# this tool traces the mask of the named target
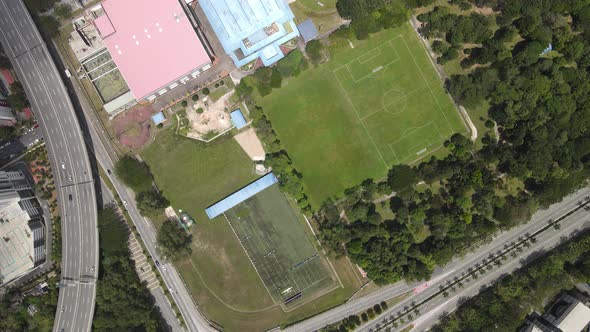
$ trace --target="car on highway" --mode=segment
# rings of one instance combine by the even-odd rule
[[[72,194],[69,194],[69,201],[72,201]]]
[[[62,161],[61,164],[61,168],[65,170],[65,162]]]
[[[110,176],[112,173],[110,169],[107,169],[107,172]]]

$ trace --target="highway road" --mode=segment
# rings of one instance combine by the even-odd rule
[[[499,267],[492,264],[493,268],[487,271],[476,279],[470,277],[455,286],[455,291],[447,290],[447,296],[439,295],[418,306],[419,314],[414,313],[412,318],[408,320],[408,315],[404,315],[404,323],[396,322],[398,330],[410,324],[414,325],[414,331],[422,331],[427,330],[436,324],[444,314],[454,311],[461,301],[478,293],[484,288],[494,284],[503,276],[521,267],[541,252],[548,251],[582,230],[590,227],[590,213],[579,206],[579,202],[586,201],[590,193],[590,188],[585,188],[569,196],[563,201],[535,214],[529,223],[515,232],[506,233],[496,239],[477,254],[465,259],[461,265],[455,268],[443,278],[431,283],[425,290],[403,301],[397,305],[387,310],[374,320],[359,329],[361,331],[371,331],[384,330],[385,322],[394,317],[399,317],[405,308],[412,307],[412,303],[418,304],[440,292],[440,287],[455,282],[456,278],[463,278],[469,274],[470,269],[475,269],[490,261],[490,254],[497,255],[501,252],[513,251],[515,255],[506,254],[506,259]],[[521,252],[511,249],[527,234],[536,234],[534,243],[529,242],[530,247],[520,246]],[[556,220],[564,216],[559,223],[561,227],[557,229],[549,225],[548,220]],[[568,215],[571,211],[576,211]]]
[[[160,262],[159,271],[174,301],[177,305],[187,325],[188,331],[216,331],[208,323],[206,319],[199,312],[180,276],[174,266],[164,261],[159,255],[156,249],[156,230],[153,225],[152,222],[141,216],[135,204],[135,196],[132,190],[123,185],[113,173],[110,179],[120,199],[127,202],[126,208],[129,215],[137,229],[152,259]],[[99,164],[105,170],[114,170],[114,161],[107,149],[112,147],[104,144],[101,138],[97,128],[101,128],[100,123],[96,118],[94,112],[85,97],[78,83],[73,79],[72,85],[79,101],[88,125],[88,131],[90,135],[91,149]],[[162,294],[155,295],[156,303],[159,307],[169,306],[169,303]],[[170,325],[175,326],[174,322],[168,321]]]
[[[292,331],[301,332],[318,330],[325,326],[339,321],[350,315],[357,314],[382,301],[387,300],[411,291],[417,288],[424,288],[422,292],[414,294],[403,301],[399,305],[389,309],[378,318],[372,321],[364,330],[372,329],[385,318],[402,309],[410,303],[419,301],[438,291],[440,285],[464,273],[489,257],[490,253],[496,253],[512,243],[517,242],[528,234],[533,234],[542,227],[547,226],[547,220],[554,219],[575,208],[585,197],[590,195],[590,187],[585,187],[566,197],[562,202],[554,204],[547,209],[540,210],[535,213],[530,221],[505,232],[500,233],[487,243],[481,246],[475,251],[454,259],[443,267],[437,268],[429,282],[409,283],[401,282],[386,286],[370,294],[332,309],[288,327],[285,331]],[[563,235],[569,234],[568,230],[575,229],[585,223],[584,219],[567,218],[566,225],[572,224],[572,226],[564,226],[557,232],[553,232],[553,240],[559,239]],[[544,248],[543,238],[539,237],[538,241],[530,246],[530,250],[522,251],[523,255],[533,250]],[[427,326],[429,321],[419,321],[420,325]],[[481,277],[477,282],[486,282]],[[423,316],[429,311],[420,311]],[[502,268],[509,268],[507,264]],[[473,290],[479,290],[476,286]],[[551,244],[551,240],[546,243]],[[429,318],[434,319],[439,316]]]
[[[30,101],[33,110],[43,131],[57,187],[58,203],[62,226],[62,279],[53,331],[89,331],[91,327],[96,291],[95,281],[98,271],[98,242],[96,197],[90,162],[75,112],[59,74],[37,29],[22,0],[0,0],[0,41],[9,57]]]

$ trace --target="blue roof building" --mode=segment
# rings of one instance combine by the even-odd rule
[[[244,201],[278,182],[278,180],[272,172],[261,177],[255,181],[242,188],[216,203],[206,208],[206,213],[210,219],[212,219],[220,215],[226,211],[234,207]]]
[[[155,114],[151,117],[151,118],[155,125],[157,125],[166,121],[166,119],[163,113],[164,112],[159,112]]]
[[[240,129],[246,126],[247,124],[247,122],[243,115],[239,109],[237,109],[230,113],[231,120],[234,125],[237,129]]]
[[[313,22],[310,18],[306,20],[297,25],[298,30],[299,30],[304,41],[306,43],[314,39],[319,35],[318,31]]]
[[[232,58],[236,66],[240,67],[259,58],[265,66],[272,65],[284,56],[279,46],[300,34],[293,20],[294,15],[288,5],[286,0],[200,0],[199,3],[227,54]]]

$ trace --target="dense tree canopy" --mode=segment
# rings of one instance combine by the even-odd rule
[[[170,220],[166,220],[160,228],[157,235],[157,246],[161,254],[171,260],[175,260],[189,256],[192,252],[191,246],[192,240],[192,236],[181,228],[176,221]]]
[[[158,310],[154,305],[154,301],[145,284],[141,283],[135,269],[135,263],[131,259],[127,244],[128,232],[120,215],[116,210],[115,206],[110,206],[100,211],[98,219],[101,257],[99,275],[97,287],[95,315],[93,321],[93,330],[100,331],[158,331],[164,329],[161,325],[162,320]]]
[[[142,214],[143,215],[147,215],[155,213],[164,209],[169,205],[169,201],[159,192],[153,189],[152,190],[141,192],[136,195],[136,199],[137,207]]]
[[[115,164],[115,173],[123,182],[137,193],[150,190],[152,186],[152,176],[147,165],[130,156],[125,155]]]

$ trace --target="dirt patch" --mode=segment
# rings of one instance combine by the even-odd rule
[[[118,115],[118,116],[113,119],[112,124],[115,135],[121,144],[129,148],[134,149],[142,147],[149,140],[151,127],[150,120],[151,116],[157,112],[150,106],[140,105]]]
[[[488,7],[474,7],[473,11],[477,13],[482,15],[487,16],[495,15],[498,12],[495,12],[492,8]]]
[[[261,142],[257,136],[253,128],[248,129],[234,136],[236,140],[247,154],[253,161],[261,161],[265,160],[265,152]]]
[[[190,123],[191,128],[187,134],[187,137],[199,139],[211,139],[207,137],[222,132],[232,127],[229,114],[227,110],[230,105],[229,100],[233,93],[232,90],[218,99],[217,101],[213,102],[208,98],[204,98],[195,102],[190,101],[186,109],[186,115]]]

